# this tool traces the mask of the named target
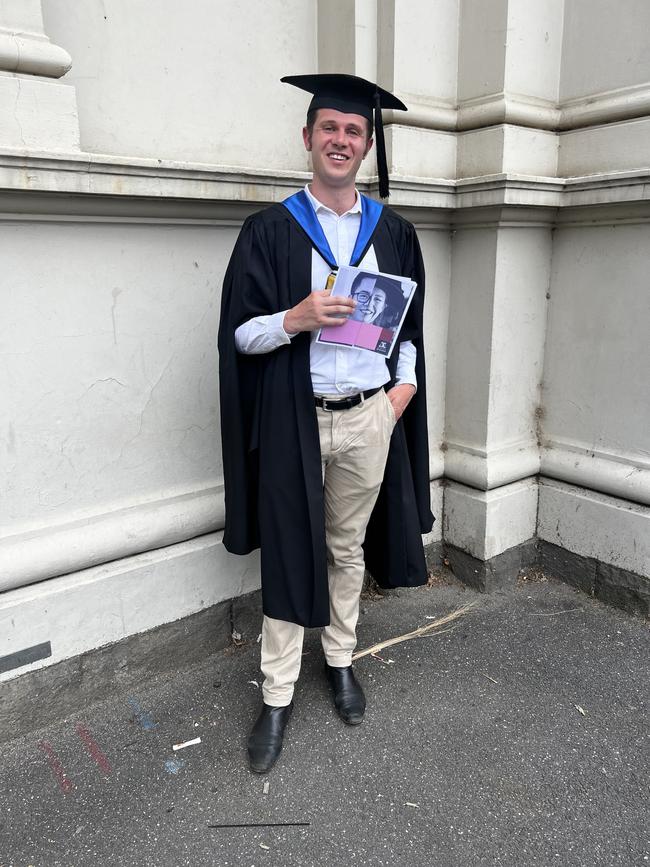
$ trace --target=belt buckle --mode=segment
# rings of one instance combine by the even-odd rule
[[[322,409],[330,412],[334,411],[338,408],[337,405],[341,403],[341,400],[337,400],[325,398],[322,398],[323,403],[322,404]],[[332,406],[328,405],[332,403]]]

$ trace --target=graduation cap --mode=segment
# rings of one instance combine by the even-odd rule
[[[377,158],[380,198],[387,198],[389,194],[389,183],[381,108],[407,111],[406,106],[396,97],[376,84],[359,77],[347,74],[328,73],[306,75],[286,76],[281,79],[282,83],[287,83],[313,94],[308,111],[323,108],[330,108],[345,113],[357,114],[366,118],[373,124],[373,110]]]

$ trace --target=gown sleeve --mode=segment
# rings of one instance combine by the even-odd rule
[[[259,547],[257,512],[257,433],[262,371],[260,356],[239,354],[235,342],[235,330],[253,317],[277,313],[277,289],[273,257],[264,228],[254,216],[246,220],[236,243],[224,278],[218,336],[221,427],[226,517],[223,546],[232,553],[245,554]]]

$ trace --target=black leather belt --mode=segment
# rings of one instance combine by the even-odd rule
[[[330,411],[347,410],[359,405],[363,401],[371,397],[381,390],[382,386],[365,391],[362,393],[347,397],[331,399],[332,398],[315,397],[315,403],[317,407]]]

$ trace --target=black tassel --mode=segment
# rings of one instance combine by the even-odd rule
[[[379,196],[383,199],[388,198],[389,194],[389,181],[386,156],[386,151],[381,106],[381,98],[380,94],[377,90],[375,93],[374,120],[377,164],[378,170]]]

